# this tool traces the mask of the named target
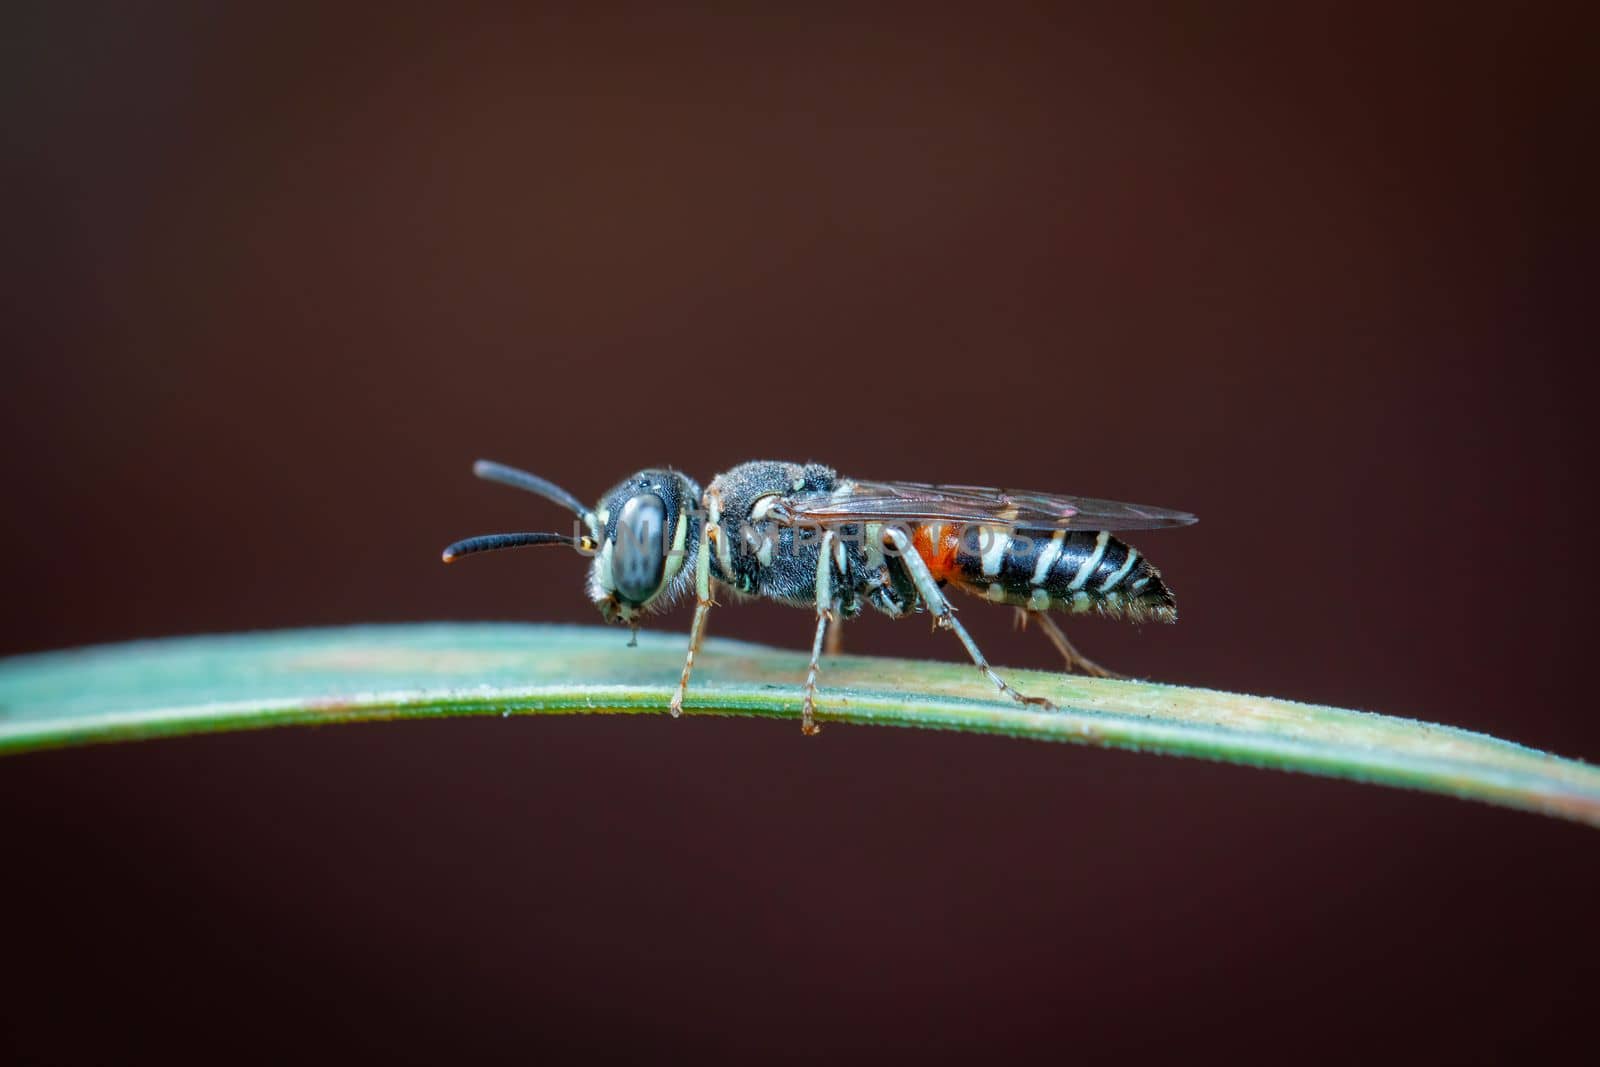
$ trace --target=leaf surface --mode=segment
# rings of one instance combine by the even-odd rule
[[[620,630],[595,627],[449,623],[354,627],[166,639],[0,659],[0,753],[82,744],[283,725],[489,714],[664,713],[685,651],[681,635],[641,634],[638,648],[628,648]],[[943,729],[1187,756],[1421,789],[1600,824],[1600,768],[1468,731],[1390,716],[1188,687],[1014,670],[1006,676],[1024,692],[1049,697],[1062,707],[1057,713],[1022,707],[999,695],[970,665],[841,655],[825,661],[819,722]],[[806,654],[712,638],[699,658],[685,713],[797,718]],[[848,744],[848,735],[834,728],[816,742],[803,739],[796,726],[795,744]]]

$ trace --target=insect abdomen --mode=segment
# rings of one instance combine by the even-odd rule
[[[1093,611],[1134,620],[1176,621],[1175,598],[1158,571],[1136,549],[1105,531],[1059,531],[1052,535],[1035,535],[1027,540],[988,528],[981,537],[971,529],[956,552],[950,578],[974,593],[994,601],[1037,610]]]

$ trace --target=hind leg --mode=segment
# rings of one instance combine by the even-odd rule
[[[884,533],[900,554],[901,561],[911,575],[918,591],[928,610],[934,617],[936,627],[952,630],[961,642],[980,671],[1001,691],[1020,703],[1056,711],[1056,705],[1047,699],[1025,695],[1007,684],[990,666],[981,651],[965,629],[956,619],[953,610],[927,565],[902,531],[891,529]]]
[[[1072,644],[1056,622],[1048,614],[1018,608],[1020,620],[1023,626],[1031,619],[1037,619],[1041,628],[1064,659],[1065,669],[1068,673],[1077,672],[1096,677],[1119,679],[1127,677],[1101,666],[1080,653]]]
[[[695,563],[696,607],[691,624],[689,643],[679,683],[669,706],[670,714],[675,718],[680,716],[696,657],[702,642],[709,612],[714,603],[711,597],[710,574],[710,539],[713,530],[721,531],[714,518],[699,542]],[[709,500],[708,506],[713,517],[717,514],[715,502]]]

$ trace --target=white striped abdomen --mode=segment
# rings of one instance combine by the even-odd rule
[[[950,562],[948,578],[973,593],[997,602],[1037,610],[1094,611],[1135,620],[1176,621],[1176,600],[1159,573],[1136,549],[1106,531],[1020,531],[1013,535],[1002,530],[969,528]]]

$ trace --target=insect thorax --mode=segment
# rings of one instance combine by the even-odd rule
[[[752,461],[730,469],[713,480],[706,493],[720,530],[712,542],[711,577],[740,593],[797,603],[813,602],[821,534],[817,529],[797,529],[774,522],[767,513],[777,501],[795,494],[832,491],[839,482],[835,471],[823,465],[772,461]]]
[[[738,466],[714,480],[707,493],[719,511],[719,536],[713,539],[712,577],[742,594],[806,606],[815,605],[820,553],[827,544],[831,588],[841,614],[854,617],[867,604],[896,617],[919,607],[909,576],[885,558],[880,542],[866,539],[863,523],[831,525],[826,533],[820,526],[791,526],[774,521],[769,514],[775,503],[790,496],[818,493],[847,493],[851,484],[825,465],[759,461]]]

